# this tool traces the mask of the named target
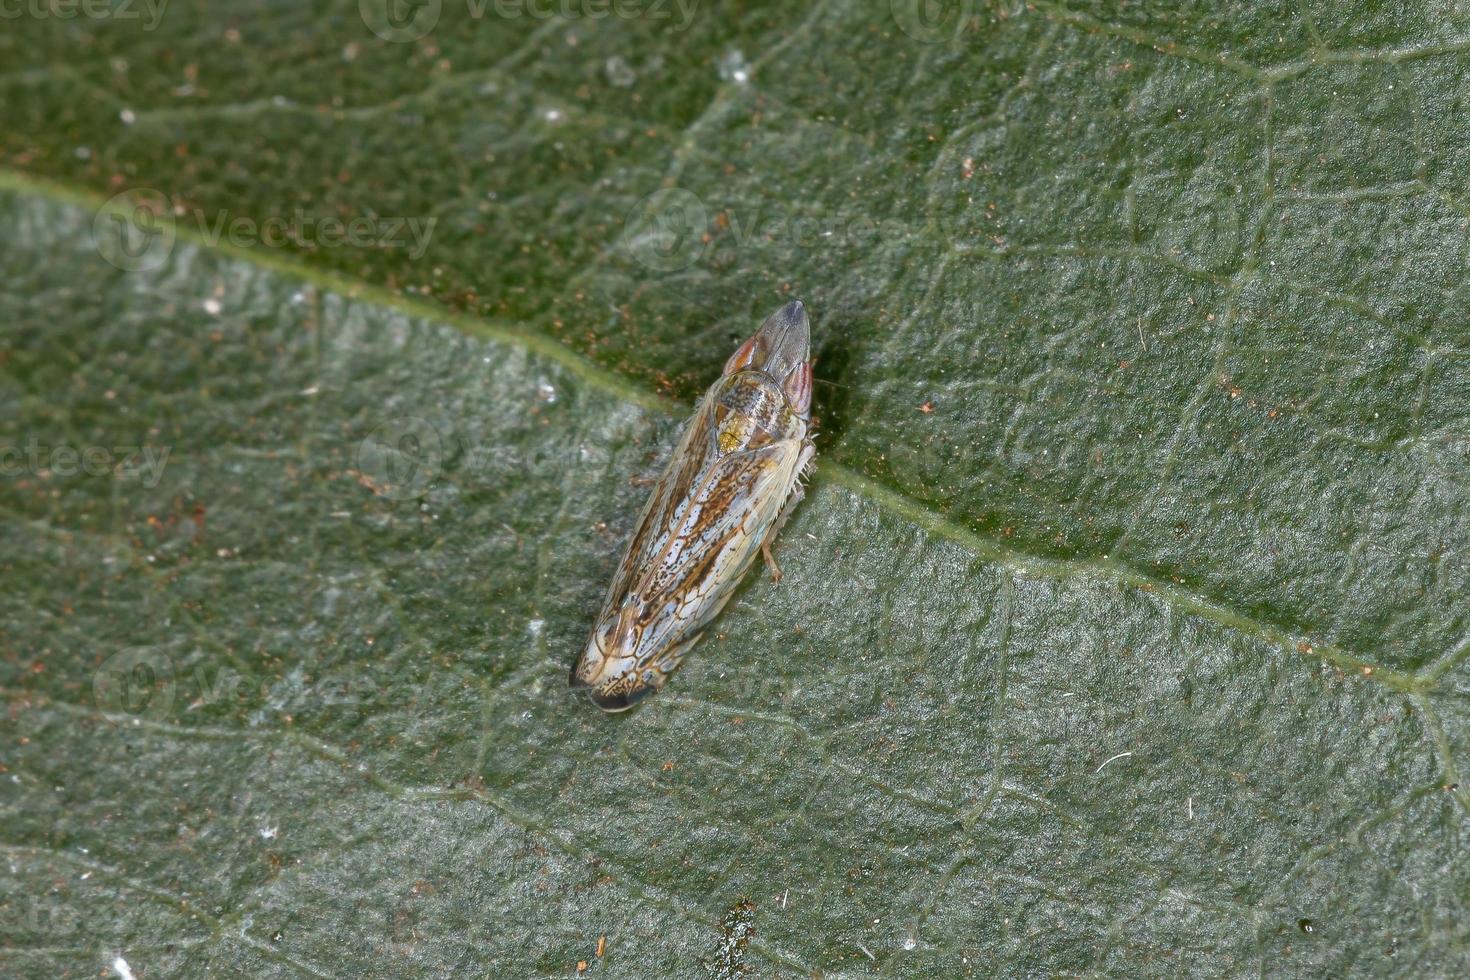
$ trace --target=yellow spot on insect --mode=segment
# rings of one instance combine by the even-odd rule
[[[732,428],[721,431],[719,438],[720,451],[723,453],[731,452],[738,448],[742,441],[739,433]]]

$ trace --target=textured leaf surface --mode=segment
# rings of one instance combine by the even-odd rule
[[[181,975],[593,975],[1463,975],[1470,971],[1467,753],[1470,512],[1469,194],[1470,17],[1449,7],[968,4],[968,19],[928,22],[907,4],[742,5],[739,10],[542,20],[451,2],[417,41],[384,41],[369,29],[374,3],[190,5],[175,0],[157,20],[25,13],[0,33],[0,458],[1,581],[0,971],[12,976]],[[821,466],[779,549],[786,580],[753,578],[667,690],[628,717],[606,718],[565,690],[565,676],[678,421],[742,334],[792,295],[814,311]],[[333,242],[325,218],[373,221],[370,241]]]

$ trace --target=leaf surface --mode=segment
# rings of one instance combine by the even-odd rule
[[[6,558],[0,595],[1,971],[14,976],[178,975],[389,976],[610,976],[1462,975],[1469,972],[1466,751],[1470,509],[1467,66],[1470,22],[1413,8],[956,3],[969,17],[931,20],[907,3],[641,7],[644,17],[533,18],[520,6],[444,3],[421,38],[384,41],[374,3],[216,7],[173,2],[157,18],[25,13],[0,35],[0,464]],[[666,690],[627,717],[604,717],[564,685],[632,523],[683,417],[742,336],[793,296],[813,312],[820,465],[778,548],[785,580],[754,575]]]

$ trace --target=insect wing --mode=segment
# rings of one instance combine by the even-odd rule
[[[669,534],[686,502],[709,468],[711,448],[714,444],[711,399],[707,396],[686,425],[678,444],[664,470],[658,478],[636,526],[613,580],[600,619],[614,614],[656,558],[668,544]]]
[[[661,534],[667,544],[636,589],[648,607],[660,609],[661,619],[643,636],[643,649],[681,641],[686,635],[703,627],[717,614],[738,581],[752,563],[766,531],[780,511],[795,476],[795,463],[801,448],[788,440],[755,449],[740,451],[712,461],[698,487],[675,512],[676,523]]]

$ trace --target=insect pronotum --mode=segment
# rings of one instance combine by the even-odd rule
[[[606,711],[623,711],[660,688],[728,600],[759,551],[776,581],[782,576],[769,545],[802,496],[800,482],[815,451],[809,434],[812,379],[809,324],[803,304],[796,300],[775,312],[726,362],[721,376],[705,394],[644,508],[584,650],[570,673],[570,686],[587,690],[593,702]]]

